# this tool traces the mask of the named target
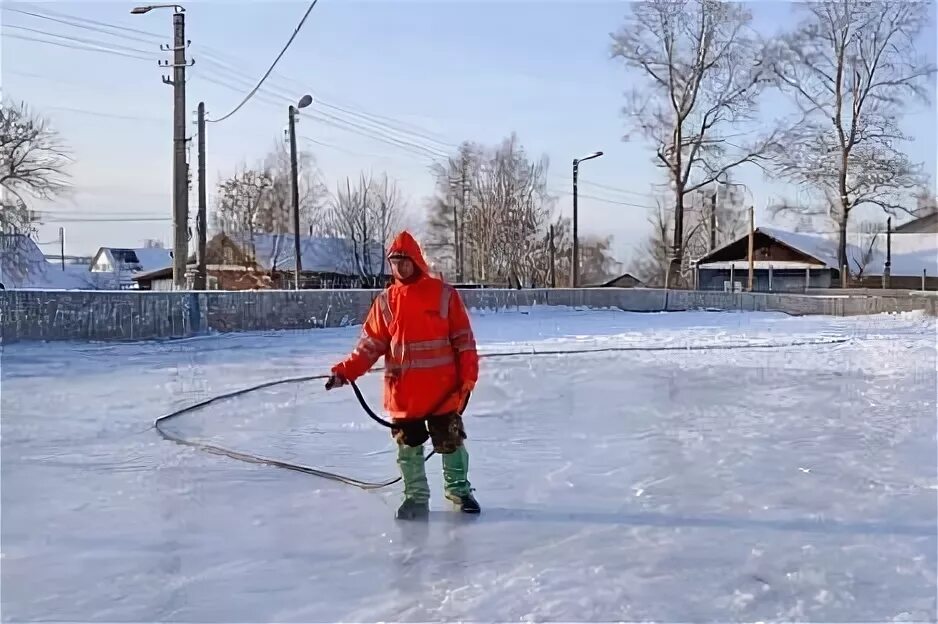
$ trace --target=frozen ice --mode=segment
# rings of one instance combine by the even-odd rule
[[[358,328],[213,336],[176,341],[127,344],[14,344],[2,348],[2,616],[4,621],[310,622],[315,621],[912,621],[935,621],[938,512],[935,319],[915,314],[846,318],[698,312],[654,314],[536,308],[472,314],[482,353],[654,346],[657,350],[491,358],[483,360],[479,385],[466,414],[473,484],[484,511],[480,517],[460,516],[442,499],[439,458],[427,465],[435,497],[429,523],[402,523],[392,519],[400,494],[398,486],[371,492],[273,467],[250,464],[165,441],[150,426],[155,417],[220,393],[279,378],[320,374],[352,347]],[[393,447],[387,432],[365,416],[347,388],[326,394],[321,381],[280,385],[219,403],[167,424],[173,432],[227,447],[374,480],[396,476]],[[380,374],[371,374],[360,383],[372,406],[380,406]],[[741,348],[700,350],[703,345]]]

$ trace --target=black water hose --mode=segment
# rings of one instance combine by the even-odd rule
[[[362,481],[339,474],[298,464],[241,452],[208,443],[193,441],[172,434],[164,430],[160,425],[171,419],[203,408],[215,402],[243,395],[258,390],[276,385],[328,379],[330,375],[314,375],[273,381],[215,396],[172,413],[157,418],[154,423],[154,427],[165,439],[213,453],[227,456],[239,460],[251,463],[268,465],[296,471],[337,481],[364,489],[378,489],[392,485],[400,481],[401,477],[379,482]],[[369,405],[355,382],[349,382],[360,405],[369,417],[379,424],[390,429],[394,428],[393,424],[377,415]],[[451,397],[453,393],[447,393],[439,403],[430,410],[431,414]],[[436,452],[432,451],[424,457],[424,462],[428,461]],[[459,411],[461,415],[468,403],[468,396]]]
[[[250,463],[269,465],[333,480],[367,490],[379,489],[399,482],[401,477],[379,482],[362,481],[335,473],[294,463],[237,451],[216,445],[186,439],[166,431],[161,425],[182,415],[199,410],[214,403],[273,386],[329,379],[332,375],[312,375],[270,381],[212,397],[156,418],[153,426],[163,438],[184,445]],[[591,349],[535,351],[523,351],[483,354],[479,355],[480,359],[488,358],[528,356],[566,355],[636,351],[683,351],[779,348],[815,345],[833,345],[848,342],[847,338],[795,342],[783,345],[723,345],[676,347],[611,347]],[[353,391],[366,414],[384,427],[393,428],[393,424],[377,415],[367,403],[356,383],[351,383]],[[424,459],[426,461],[435,454],[432,450]],[[453,394],[448,394],[441,402],[445,402]],[[465,402],[459,412],[463,413],[466,407]]]

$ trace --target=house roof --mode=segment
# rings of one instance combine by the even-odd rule
[[[389,269],[380,243],[373,242],[369,244],[370,263],[363,261],[364,266],[358,266],[353,243],[347,239],[331,237],[316,237],[302,236],[300,240],[300,253],[303,272],[328,273],[355,276],[362,274],[380,274],[383,264],[385,274]],[[294,241],[292,234],[255,234],[253,238],[254,256],[255,261],[262,270],[292,271],[295,264]],[[251,242],[244,237],[228,236],[232,241],[249,253]]]
[[[818,265],[822,265],[837,270],[837,241],[814,234],[793,232],[772,227],[756,227],[755,233],[764,235],[812,259],[816,260]],[[702,266],[709,263],[709,259],[720,254],[726,249],[747,239],[748,232],[734,240],[710,252],[696,261],[697,266]]]
[[[934,233],[938,232],[938,211],[915,219],[898,226],[894,229],[894,233]]]
[[[101,247],[95,255],[92,261],[92,266],[103,253],[107,255],[113,265],[130,265],[133,271],[139,271],[146,272],[163,268],[172,263],[171,250],[163,248],[138,248],[116,247]]]
[[[25,235],[3,234],[0,237],[0,281],[6,289],[32,289],[73,290],[92,289],[93,286],[84,267],[78,271],[66,264],[66,270],[62,270],[61,265],[49,263],[40,249],[32,239]]]
[[[923,268],[930,275],[938,275],[938,234],[932,233],[895,235],[891,236],[891,275],[921,276]],[[830,269],[838,269],[837,251],[838,243],[836,239],[808,233],[791,232],[774,227],[758,227],[755,231],[818,261],[818,264]],[[887,236],[881,233],[877,235],[849,234],[847,242],[847,254],[850,272],[856,272],[863,265],[865,275],[882,275],[886,256]],[[746,234],[699,259],[696,264],[702,268],[718,268],[716,264],[707,260],[724,249],[745,240],[749,234]],[[771,262],[773,268],[783,268],[782,262]]]

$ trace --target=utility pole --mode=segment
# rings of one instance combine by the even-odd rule
[[[750,223],[748,241],[748,258],[749,262],[748,281],[748,291],[753,292],[754,272],[754,232],[755,228],[754,221],[754,206],[749,206],[749,219]]]
[[[174,87],[174,149],[173,172],[174,189],[173,200],[174,241],[173,255],[173,277],[174,287],[179,290],[185,289],[188,248],[188,193],[186,151],[186,106],[185,73],[186,64],[185,13],[178,11],[173,14],[174,36],[173,45],[174,57],[173,61],[174,75],[173,79],[163,78],[164,82]]]
[[[165,84],[172,85],[174,90],[173,165],[173,283],[175,289],[184,289],[186,285],[186,271],[188,252],[188,168],[186,160],[186,113],[185,70],[188,65],[185,55],[185,50],[189,43],[185,37],[185,9],[177,4],[158,4],[132,8],[131,14],[145,14],[156,8],[170,8],[174,10],[173,18],[174,34],[172,46],[160,45],[162,51],[173,51],[173,61],[159,61],[160,67],[173,68],[173,78],[164,75],[162,79]]]
[[[449,190],[447,202],[451,203],[453,226],[453,246],[454,260],[453,271],[454,279],[458,280],[459,254],[458,212],[457,191],[458,181],[449,177]]]
[[[709,224],[710,234],[709,249],[711,252],[715,250],[716,246],[716,221],[717,199],[717,194],[715,191],[711,198],[710,222]]]
[[[602,156],[604,152],[598,151],[581,158],[573,160],[573,242],[571,284],[573,288],[578,288],[579,264],[578,222],[578,177],[579,163],[588,160]]]
[[[465,224],[464,220],[468,210],[468,204],[467,197],[469,193],[469,187],[467,177],[467,167],[468,163],[465,153],[462,159],[461,175],[462,173],[461,196],[461,208],[463,220],[461,224],[461,229],[457,230],[459,234],[459,243],[457,265],[458,273],[458,277],[461,283],[465,279],[464,274],[465,246]]]
[[[203,290],[207,289],[206,242],[207,232],[206,183],[205,142],[205,104],[201,101],[198,105],[197,117],[198,135],[198,189],[197,242],[196,252],[197,260],[197,267],[194,286],[195,290]]]
[[[549,231],[549,257],[550,265],[549,269],[550,273],[550,288],[556,288],[555,258],[555,249],[554,226],[550,224]]]
[[[64,227],[59,226],[59,231],[60,252],[61,262],[61,267],[64,272],[65,270],[65,265],[64,242]]]
[[[295,290],[299,290],[300,286],[300,276],[302,268],[301,254],[299,208],[298,193],[298,170],[296,145],[295,122],[296,108],[291,104],[289,107],[289,132],[291,167],[291,181],[293,212],[294,240],[295,268],[295,275],[294,286]]]
[[[312,103],[312,96],[304,95],[295,106],[290,104],[288,111],[289,119],[289,132],[291,167],[291,181],[293,212],[294,240],[295,268],[295,275],[294,286],[295,290],[300,290],[300,276],[302,269],[300,235],[299,197],[298,182],[298,173],[296,139],[295,125],[298,109],[304,108]]]
[[[572,253],[571,280],[571,287],[576,288],[578,284],[579,262],[578,233],[578,176],[579,160],[574,159],[573,164],[573,230]]]
[[[886,241],[887,245],[886,256],[883,274],[883,288],[886,289],[890,288],[891,274],[891,239],[892,233],[891,220],[891,216],[887,218],[887,230]]]

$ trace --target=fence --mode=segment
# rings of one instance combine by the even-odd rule
[[[0,291],[0,338],[4,344],[20,341],[125,341],[180,338],[215,332],[309,329],[361,323],[378,291],[372,290],[243,291],[220,292],[74,291],[13,291]],[[459,291],[470,308],[495,310],[538,305],[595,308],[613,308],[636,312],[684,311],[694,309],[757,311],[777,311],[798,315],[858,315],[920,310],[934,316],[938,310],[938,297],[916,296],[827,295],[823,296],[640,289],[546,289],[522,290],[471,289]]]

